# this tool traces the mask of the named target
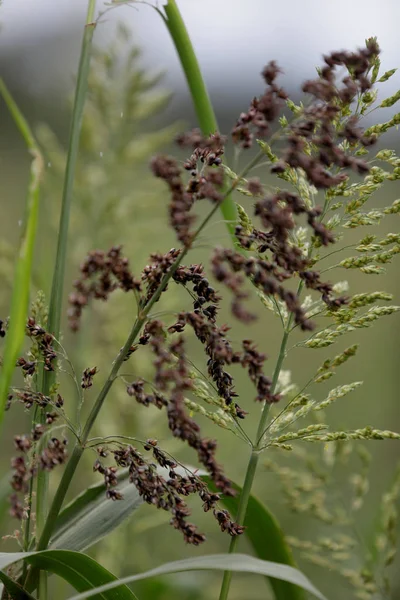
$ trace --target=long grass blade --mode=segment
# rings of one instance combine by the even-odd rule
[[[3,420],[8,393],[15,367],[24,339],[29,301],[31,276],[33,257],[38,221],[40,188],[41,178],[43,171],[43,159],[29,126],[3,81],[0,78],[0,92],[33,158],[31,163],[30,176],[24,220],[22,227],[22,234],[17,257],[15,271],[10,313],[10,321],[7,334],[0,381],[0,425]]]

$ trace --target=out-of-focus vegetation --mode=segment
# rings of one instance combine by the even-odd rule
[[[160,76],[152,76],[140,69],[140,56],[136,47],[126,52],[132,43],[125,29],[120,27],[117,41],[106,52],[96,51],[92,62],[79,157],[69,243],[67,286],[69,290],[80,263],[89,250],[122,244],[134,272],[139,275],[150,252],[165,251],[176,243],[166,225],[168,200],[164,187],[153,179],[147,166],[153,153],[167,147],[183,123],[164,124],[161,116],[170,96],[156,87]],[[396,441],[370,445],[367,452],[348,445],[343,453],[340,444],[319,451],[319,447],[284,459],[274,451],[268,458],[256,486],[257,495],[275,512],[290,542],[311,562],[299,562],[311,579],[331,598],[350,597],[348,588],[337,579],[336,566],[349,559],[348,580],[358,576],[357,554],[376,556],[374,530],[379,519],[393,546],[395,535],[385,519],[397,509],[390,492],[380,501],[385,490],[399,485],[392,481],[398,454]],[[398,385],[399,317],[395,315],[375,329],[352,332],[352,344],[360,344],[357,360],[342,366],[342,377],[351,381],[364,380],[364,386],[332,410],[336,427],[346,429],[369,423],[382,429],[400,430],[397,402]],[[166,561],[198,554],[198,550],[184,545],[178,533],[168,530],[168,515],[144,506],[115,532],[90,550],[90,554],[116,575],[143,571]],[[127,337],[127,324],[134,318],[136,307],[120,293],[108,302],[94,304],[85,316],[80,333],[68,334],[65,318],[62,343],[77,374],[94,365],[104,374]],[[42,290],[48,295],[53,262],[66,149],[50,127],[44,122],[35,129],[47,165],[34,276],[35,294]],[[117,433],[157,438],[164,449],[190,463],[193,455],[170,437],[161,414],[133,403],[123,386],[114,386],[94,431],[101,436]],[[10,166],[4,178],[21,179],[21,186],[3,187],[3,213],[0,249],[0,317],[8,314],[17,230],[19,198],[24,182],[26,164],[18,151],[2,161]],[[212,598],[218,594],[220,575],[204,573],[184,573],[173,577],[141,582],[134,587],[138,597],[157,600]],[[331,495],[343,509],[332,519],[312,519],[319,506],[311,504],[301,517],[292,514],[282,500],[316,491],[322,483],[325,495]],[[235,444],[235,438],[220,430],[218,459],[225,465],[228,477],[241,482],[247,458],[246,447]],[[281,328],[266,310],[251,333],[261,347],[277,353]],[[291,371],[293,380],[307,380],[316,369],[313,353],[304,348],[289,356],[284,368]],[[196,518],[207,532],[207,554],[227,551],[227,541],[203,515],[199,506],[193,506]],[[237,576],[230,598],[266,598],[265,583],[253,577],[250,596],[247,578]],[[192,261],[204,259],[210,244],[227,237],[223,224],[214,222],[203,232],[203,247],[195,251]],[[151,377],[151,362],[144,352],[120,375],[128,380]],[[379,286],[398,296],[400,289],[397,266],[389,265],[386,274],[379,277]],[[9,432],[27,429],[29,417],[17,406],[7,415]],[[88,453],[74,482],[74,493],[90,484],[88,475],[95,456]],[[376,196],[375,207],[387,206],[398,197],[399,181],[395,181]],[[71,407],[78,402],[70,372],[60,373],[65,401]],[[186,296],[171,284],[171,291],[163,301],[161,311],[174,312]],[[11,435],[6,432],[2,441],[2,469],[5,473],[12,450]],[[342,278],[350,280],[351,292],[366,291],[363,275],[345,273]],[[2,530],[12,535],[16,523],[3,517]],[[213,437],[213,423],[199,416],[203,430]],[[344,517],[356,502],[357,516],[349,525]],[[393,228],[383,220],[377,235],[383,237]],[[95,396],[96,382],[85,399],[84,411]],[[234,330],[238,338],[248,336],[248,327],[240,326]],[[255,429],[258,415],[255,409],[247,420]],[[339,538],[331,532],[343,516]],[[400,581],[395,573],[393,599],[400,588]],[[257,175],[268,182],[269,174],[258,169]],[[332,354],[332,350],[320,353],[320,362]],[[297,459],[303,464],[304,473],[293,466]],[[6,539],[3,547],[12,549],[13,539]],[[272,470],[280,476],[284,491],[277,483]],[[191,355],[202,356],[194,342]],[[52,582],[54,598],[59,592],[58,583]],[[332,550],[337,563],[323,555]],[[334,477],[329,488],[325,486],[328,475]],[[250,201],[240,198],[241,203],[250,209]],[[241,540],[243,551],[248,550],[246,540]],[[240,395],[242,382],[238,376],[237,385]],[[288,459],[293,470],[285,469]],[[60,106],[60,119],[66,117]],[[50,482],[55,487],[57,475]]]

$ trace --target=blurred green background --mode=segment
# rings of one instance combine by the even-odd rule
[[[132,35],[115,27],[115,20],[135,21],[129,12],[112,11],[99,25],[94,38],[99,49],[93,60],[71,225],[69,261],[66,288],[69,292],[83,257],[92,248],[108,249],[112,244],[122,244],[135,274],[139,274],[151,251],[164,252],[177,243],[166,226],[168,197],[163,186],[152,178],[148,166],[151,155],[161,150],[170,152],[174,133],[196,125],[189,99],[165,33],[161,33],[157,15],[144,6],[134,10],[139,20]],[[324,38],[320,26],[309,25],[317,9],[313,2],[302,3],[303,10],[297,13],[290,2],[281,4],[285,13],[280,20],[274,14],[270,41],[260,49],[254,47],[262,34],[258,24],[262,16],[268,36],[268,14],[261,2],[225,2],[225,11],[211,15],[209,2],[199,14],[183,4],[209,78],[222,132],[228,133],[238,114],[261,88],[258,73],[265,62],[276,57],[287,73],[283,81],[296,101],[301,77],[311,76],[322,51],[361,45],[366,37],[381,33],[380,43],[390,56],[382,55],[385,68],[400,66],[400,53],[393,40],[390,22],[374,18],[372,4],[356,2],[347,17],[341,2],[342,19],[353,21],[353,28],[340,29],[336,11],[332,17],[334,32]],[[79,10],[66,12],[66,20],[52,29],[49,8],[49,27],[36,18],[37,37],[23,26],[24,35],[10,39],[10,30],[18,32],[14,13],[6,1],[0,12],[4,49],[0,62],[2,74],[35,131],[46,156],[46,169],[32,293],[40,289],[48,293],[52,271],[68,131],[69,109],[79,41]],[[284,368],[292,370],[292,380],[301,386],[324,360],[354,343],[361,344],[357,357],[342,367],[335,385],[363,379],[365,385],[330,409],[331,423],[340,429],[367,426],[400,431],[398,403],[399,375],[399,317],[395,315],[379,322],[373,328],[356,332],[326,351],[296,349],[290,352]],[[194,518],[207,534],[207,545],[196,549],[185,546],[179,535],[168,526],[168,516],[144,506],[114,534],[89,551],[105,566],[118,575],[142,571],[165,561],[192,555],[227,551],[229,539],[218,531],[214,522],[194,503]],[[1,107],[0,168],[2,187],[2,210],[0,248],[0,319],[8,316],[14,257],[23,211],[30,159],[3,103]],[[86,367],[98,365],[100,372],[85,401],[89,407],[117,351],[122,346],[134,315],[134,307],[126,297],[117,294],[106,304],[98,304],[85,312],[83,329],[77,334],[69,333],[65,319],[62,342],[78,374]],[[96,435],[117,433],[158,438],[160,446],[193,465],[194,455],[169,437],[164,415],[133,403],[122,382],[113,388],[96,428]],[[400,455],[397,442],[372,442],[367,446],[372,455],[369,492],[357,519],[357,535],[361,541],[350,566],[356,568],[372,541],[382,495],[391,480]],[[216,598],[221,575],[190,572],[135,586],[138,597],[158,600]],[[306,539],[331,534],[331,529],[307,517],[290,513],[275,477],[261,466],[255,491],[277,516],[286,534]],[[279,347],[281,332],[278,320],[254,300],[261,318],[252,329],[235,324],[232,337],[235,342],[251,336],[268,355],[271,372]],[[219,438],[219,458],[230,478],[242,483],[249,449],[228,433],[199,418],[204,433]],[[380,289],[392,293],[399,304],[400,280],[395,260],[384,275],[377,277],[336,270],[331,273],[333,281],[349,280],[351,293]],[[9,412],[1,441],[1,470],[6,475],[12,450],[12,435],[29,430],[29,415],[17,406]],[[335,574],[300,560],[300,564],[311,579],[330,598],[353,598],[352,591]],[[219,215],[205,231],[200,246],[189,259],[207,264],[208,251],[215,242],[230,243]],[[269,592],[261,578],[236,575],[231,598],[269,598]],[[246,383],[238,376],[239,403],[251,413],[246,421],[248,433],[254,432],[259,414]],[[334,488],[349,503],[348,477],[358,466],[351,458],[346,468],[338,466]],[[189,305],[188,298],[173,287],[157,309],[171,313]],[[96,479],[90,468],[95,455],[88,455],[81,466],[71,496]],[[127,365],[132,380],[151,372],[148,355],[137,353]],[[374,197],[370,208],[387,205],[400,196],[399,182],[388,182],[383,193]],[[74,411],[75,393],[67,374],[60,374],[66,402]],[[381,146],[400,151],[399,135],[397,130],[383,138]],[[374,229],[378,235],[399,230],[395,216]],[[194,19],[204,20],[206,10],[212,23],[208,38]],[[381,8],[390,21],[399,5],[386,1]],[[204,368],[206,362],[194,340],[190,354]],[[393,567],[393,599],[400,595],[400,578]],[[12,533],[18,524],[6,518],[2,523],[3,534]],[[384,97],[400,86],[396,75],[384,91]],[[167,67],[172,64],[170,74],[162,80],[157,76],[160,67]],[[267,167],[254,173],[268,183],[270,177]],[[27,21],[33,7],[20,1]],[[251,201],[239,195],[237,200],[251,211]],[[13,540],[3,540],[4,549],[15,547]],[[246,13],[244,24],[240,31],[240,9]],[[364,10],[369,20],[355,10],[355,4]],[[298,53],[299,28],[304,45]],[[232,323],[228,309],[221,318]],[[241,551],[252,551],[242,539]],[[58,473],[52,475],[52,487],[56,485]],[[391,118],[388,110],[378,120]],[[367,30],[356,25],[358,16]],[[54,597],[61,593],[58,582]],[[168,59],[159,63],[164,51]],[[329,384],[318,393],[329,392]],[[249,21],[246,12],[255,11]],[[324,22],[318,11],[317,22]]]

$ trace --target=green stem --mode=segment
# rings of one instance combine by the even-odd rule
[[[238,513],[236,519],[239,524],[243,526],[246,515],[247,507],[257,467],[259,456],[263,450],[263,439],[266,431],[266,427],[270,406],[267,402],[264,406],[257,429],[256,440],[248,465],[238,508]],[[286,356],[287,346],[293,320],[293,314],[289,314],[284,330],[277,361],[275,367],[271,387],[271,393],[275,392],[282,366]],[[224,574],[219,600],[226,600],[228,597],[232,573],[227,570]],[[238,536],[232,538],[228,553],[235,553],[238,542]],[[297,295],[299,298],[304,286],[304,281],[300,280],[297,290]],[[308,253],[308,259],[311,259],[312,253],[312,246]]]
[[[245,479],[239,501],[238,511],[236,517],[236,522],[243,526],[245,520],[248,503],[258,464],[259,458],[262,448],[262,440],[270,408],[270,404],[265,403],[257,429],[256,441],[251,453],[246,472]],[[281,343],[280,349],[273,376],[271,388],[271,394],[275,391],[281,369],[285,358],[287,345],[289,334],[289,325],[284,332]],[[225,571],[220,593],[219,600],[226,600],[228,597],[232,575],[232,571]],[[235,553],[239,539],[239,535],[232,538],[228,552]]]
[[[93,36],[96,25],[93,21],[95,12],[96,0],[89,0],[81,51],[70,129],[67,158],[63,189],[57,246],[49,306],[48,331],[58,340],[60,336],[62,305],[69,225],[75,175],[85,100],[87,91],[91,51]],[[48,500],[48,473],[43,471],[38,473],[36,509],[37,521],[37,535],[41,536],[44,530],[46,520]],[[55,381],[55,371],[42,371],[42,392],[48,396]],[[41,573],[39,581],[39,596],[41,600],[47,600],[47,582],[45,573]],[[40,415],[43,423],[44,415]]]
[[[219,130],[218,125],[214,111],[191,40],[175,0],[168,0],[168,3],[163,7],[165,11],[166,17],[159,11],[168,29],[173,41],[181,63],[189,88],[196,113],[202,133],[207,136],[216,132]],[[223,203],[220,205],[221,211],[234,245],[236,245],[235,228],[237,217],[237,213],[235,204],[230,194],[227,194]],[[224,191],[226,190],[229,182],[225,181]]]
[[[70,129],[67,158],[63,189],[57,248],[49,307],[48,329],[58,340],[60,332],[62,305],[69,225],[75,175],[85,100],[87,91],[92,41],[96,23],[93,22],[96,0],[89,0],[87,15],[82,43],[80,60]],[[53,372],[44,372],[44,385],[45,389],[49,387],[49,382],[55,377]]]

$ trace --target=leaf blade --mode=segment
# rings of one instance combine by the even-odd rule
[[[0,566],[2,570],[9,565],[20,560],[25,560],[30,564],[41,570],[49,571],[61,577],[71,585],[77,591],[81,593],[91,592],[94,588],[112,584],[119,589],[112,591],[106,590],[96,591],[90,596],[97,600],[137,600],[136,596],[125,584],[121,584],[117,578],[93,559],[82,553],[63,550],[48,550],[41,552],[13,553],[0,553]],[[19,600],[29,600],[29,596],[24,597]]]
[[[0,571],[0,579],[3,583],[5,588],[9,593],[14,600],[35,600],[34,597],[21,587],[17,582],[12,579],[4,572]]]
[[[28,124],[19,109],[1,78],[0,79],[0,91],[13,118],[24,139],[28,149],[33,157],[31,165],[30,176],[23,229],[15,270],[10,315],[10,323],[7,334],[0,383],[0,426],[3,420],[8,393],[18,356],[24,339],[29,300],[30,286],[34,247],[38,223],[41,175],[43,171],[43,159]]]
[[[83,594],[78,594],[67,599],[70,600],[85,600],[93,597],[96,593],[115,589],[119,584],[130,583],[151,577],[185,571],[198,570],[219,570],[223,571],[227,570],[241,572],[254,573],[284,579],[302,587],[314,595],[320,600],[327,600],[299,570],[289,566],[262,560],[245,554],[218,554],[185,559],[165,564],[141,574],[125,577],[116,582],[110,583]]]
[[[104,483],[97,484],[88,488],[71,502],[60,514],[50,545],[50,549],[59,549],[79,551],[85,550],[99,541],[110,533],[135,511],[143,502],[135,486],[129,482],[128,473],[119,474],[119,483],[118,490],[123,494],[123,499],[115,502],[106,497]]]
[[[289,547],[285,540],[284,535],[276,519],[271,513],[254,495],[250,495],[247,512],[244,524],[246,527],[245,534],[248,538],[258,558],[265,560],[287,565],[295,568],[296,564]],[[305,595],[302,589],[292,583],[273,578],[269,580],[274,592],[276,600],[305,600]],[[229,511],[233,516],[237,513],[241,488],[237,484],[233,483],[233,486],[237,493],[235,497],[222,496],[221,502]],[[202,478],[212,490],[217,491],[212,481],[209,476],[203,476]]]

